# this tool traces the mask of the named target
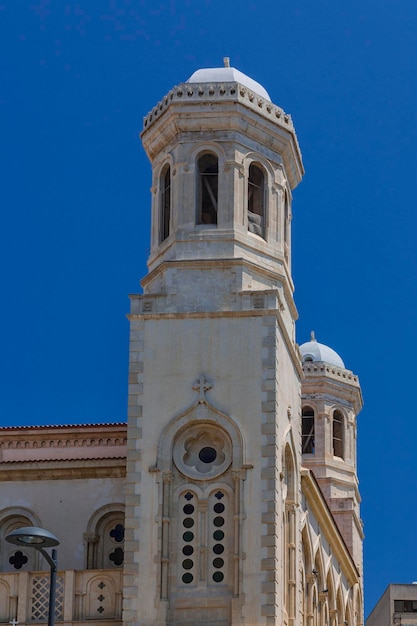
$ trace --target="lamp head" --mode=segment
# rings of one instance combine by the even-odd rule
[[[22,527],[15,530],[5,537],[7,542],[20,546],[24,545],[28,547],[41,548],[58,546],[60,543],[56,536],[44,529],[36,527]]]

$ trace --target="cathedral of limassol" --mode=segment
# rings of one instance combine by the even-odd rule
[[[166,94],[144,119],[142,141],[152,167],[150,256],[147,275],[142,279],[143,294],[131,296],[128,423],[0,428],[0,559],[0,622],[26,624],[47,622],[49,600],[48,566],[39,550],[6,541],[12,530],[29,526],[45,528],[59,537],[55,619],[66,626],[264,626],[363,626],[363,593],[362,528],[356,464],[356,417],[363,405],[358,377],[345,367],[340,355],[314,338],[299,347],[296,343],[291,256],[292,192],[303,176],[302,159],[291,117],[271,101],[265,88],[224,61],[225,67],[199,70]]]

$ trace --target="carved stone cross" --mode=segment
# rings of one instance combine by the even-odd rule
[[[16,625],[20,623],[14,618],[13,620],[8,623],[11,624],[13,626],[18,626]]]
[[[201,374],[194,384],[192,388],[199,393],[199,403],[204,403],[206,400],[205,395],[206,391],[210,390],[212,387],[212,385],[203,374]]]

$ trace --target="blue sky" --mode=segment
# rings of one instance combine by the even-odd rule
[[[2,346],[0,424],[7,425],[121,421],[126,417],[128,326],[128,293],[139,291],[139,279],[145,274],[149,232],[150,167],[138,139],[143,117],[172,86],[187,79],[198,68],[222,65],[223,56],[231,57],[231,64],[265,86],[274,102],[293,115],[307,174],[293,196],[293,265],[299,320],[297,334],[299,343],[307,341],[313,328],[319,341],[331,345],[360,377],[366,406],[359,417],[359,469],[365,527],[365,589],[367,614],[389,583],[417,580],[416,501],[417,447],[411,422],[415,377],[412,365],[417,349],[415,324],[417,295],[416,218],[417,118],[417,3],[413,0],[350,0],[253,1],[217,0],[79,0],[75,2],[56,0],[0,0],[0,146],[2,227],[0,236]]]

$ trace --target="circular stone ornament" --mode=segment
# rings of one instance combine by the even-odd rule
[[[189,427],[183,431],[175,442],[173,454],[174,463],[181,472],[187,476],[194,479],[204,480],[211,479],[220,475],[229,467],[232,461],[232,445],[229,437],[225,431],[221,428],[216,426],[205,424],[199,424]]]

